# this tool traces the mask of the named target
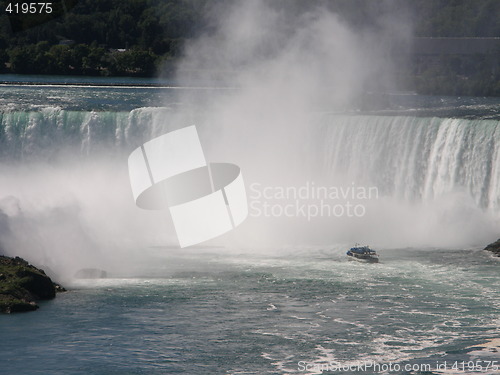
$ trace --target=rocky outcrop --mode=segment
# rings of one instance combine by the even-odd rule
[[[55,283],[46,275],[44,271],[33,266],[23,259],[18,257],[12,258],[4,256],[0,256],[0,312],[9,313],[35,310],[39,307],[36,303],[37,300],[45,300],[54,298],[57,291],[64,291],[64,288]]]
[[[488,245],[483,249],[486,250],[493,252],[496,256],[500,256],[500,239]]]

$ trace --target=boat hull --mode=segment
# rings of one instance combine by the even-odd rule
[[[372,257],[360,258],[350,255],[348,255],[348,260],[360,262],[365,263],[378,263],[379,261],[378,257]]]

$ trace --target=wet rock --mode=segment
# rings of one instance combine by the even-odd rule
[[[500,256],[500,239],[488,245],[483,249],[486,250],[493,252],[496,256]]]
[[[46,300],[54,298],[57,290],[61,291],[65,289],[56,284],[46,275],[44,271],[33,266],[23,259],[18,257],[13,258],[4,256],[0,256],[0,312],[8,313],[30,311],[38,309],[37,300]]]

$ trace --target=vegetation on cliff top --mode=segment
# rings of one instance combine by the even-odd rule
[[[27,15],[12,16],[0,16],[0,73],[93,75],[116,76],[155,76],[161,66],[163,74],[168,75],[173,71],[172,66],[181,54],[185,41],[211,30],[211,23],[207,18],[214,4],[221,8],[234,4],[235,0],[64,0],[66,11],[60,6],[60,16],[40,23],[26,22]],[[500,0],[415,0],[410,2],[403,0],[267,0],[266,2],[279,9],[286,9],[295,14],[302,14],[312,7],[323,5],[339,15],[342,20],[357,30],[364,31],[383,29],[388,22],[399,21],[417,37],[500,37]],[[484,57],[445,56],[444,58],[413,59],[399,78],[407,89],[429,94],[470,95],[500,95],[500,84],[499,69],[492,72],[490,64],[483,61]],[[54,0],[54,4],[62,2]]]

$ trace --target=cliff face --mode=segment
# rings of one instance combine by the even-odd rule
[[[500,256],[500,239],[496,241],[495,242],[490,244],[486,246],[484,250],[487,250],[493,252],[496,256]]]
[[[44,271],[33,266],[23,259],[18,257],[12,258],[4,256],[0,256],[0,312],[7,313],[29,311],[35,310],[39,307],[35,301],[38,300],[45,300],[54,298],[57,291],[63,291],[64,289],[55,283],[46,275]]]

